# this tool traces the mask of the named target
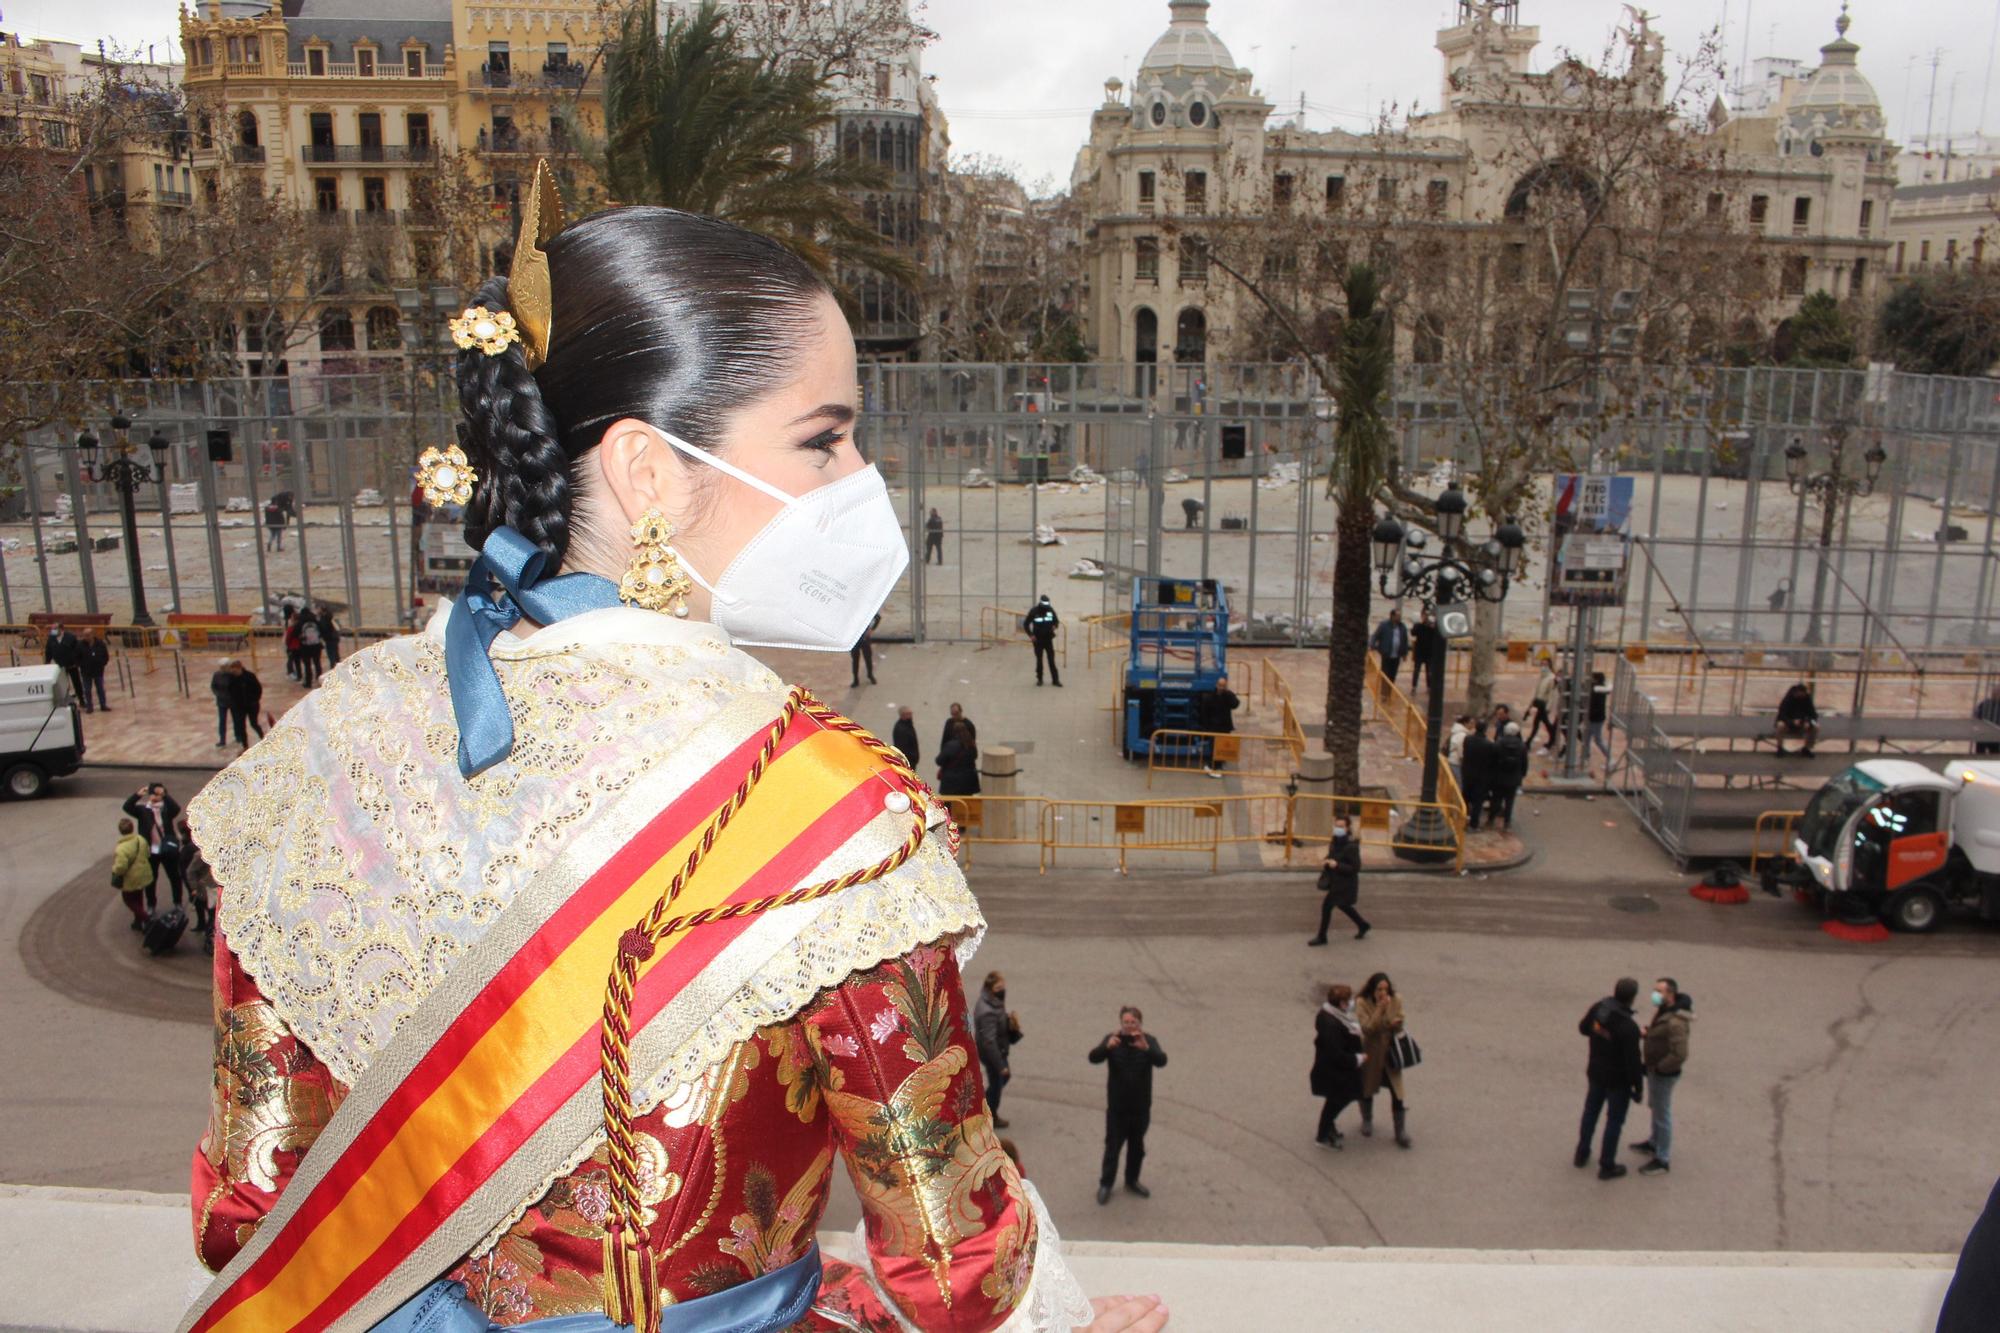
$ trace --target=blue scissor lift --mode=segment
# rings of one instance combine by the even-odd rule
[[[1122,702],[1122,749],[1126,758],[1146,757],[1150,752],[1155,730],[1199,730],[1198,699],[1214,691],[1217,681],[1226,675],[1226,645],[1229,621],[1225,593],[1217,581],[1142,576],[1134,581],[1128,664]],[[1194,754],[1194,745],[1183,741],[1184,752]]]

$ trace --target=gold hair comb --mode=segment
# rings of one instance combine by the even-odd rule
[[[520,330],[524,359],[531,370],[540,366],[547,358],[552,342],[552,298],[550,270],[544,247],[565,225],[563,206],[551,168],[545,159],[537,161],[532,185],[525,200],[509,277],[509,304]]]

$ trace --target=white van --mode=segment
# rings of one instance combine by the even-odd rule
[[[0,669],[0,787],[15,798],[30,798],[44,794],[53,778],[71,775],[78,770],[85,749],[79,712],[66,674],[53,664]]]

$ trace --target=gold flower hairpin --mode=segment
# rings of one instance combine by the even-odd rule
[[[469,350],[476,347],[488,355],[500,355],[511,344],[521,341],[515,316],[505,311],[493,312],[482,306],[473,306],[449,321],[451,336],[458,347]]]
[[[442,451],[435,447],[428,448],[420,455],[417,481],[423,490],[426,501],[433,507],[441,508],[449,504],[466,505],[470,501],[477,475],[460,447],[454,442]]]

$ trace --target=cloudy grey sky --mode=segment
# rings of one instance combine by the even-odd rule
[[[1064,185],[1106,77],[1129,74],[1168,21],[1164,0],[919,0],[922,17],[941,36],[925,55],[950,119],[954,150],[1011,162],[1026,180]],[[1383,104],[1435,106],[1440,78],[1433,33],[1456,10],[1454,0],[1214,0],[1208,18],[1239,64],[1251,67],[1266,98],[1289,110],[1306,97],[1308,128],[1361,127]],[[1927,115],[1940,142],[1948,126],[1965,135],[1982,127],[2000,133],[2000,90],[1989,85],[1998,0],[1854,0],[1852,38],[1862,46],[1860,64],[1882,99],[1892,135],[1905,140],[1924,134]],[[1817,47],[1831,39],[1839,0],[1650,0],[1672,56],[1692,51],[1706,31],[1726,22],[1725,51],[1732,68],[1747,48],[1751,58],[1774,53],[1817,62]],[[0,0],[0,29],[75,40],[112,36],[132,45],[170,44],[177,29],[175,4],[163,0]],[[1595,60],[1624,16],[1618,0],[1522,0],[1522,19],[1541,28],[1538,67],[1547,67],[1565,47]],[[1932,54],[1938,55],[1934,109],[1930,92]]]

